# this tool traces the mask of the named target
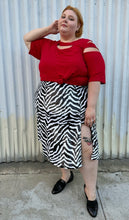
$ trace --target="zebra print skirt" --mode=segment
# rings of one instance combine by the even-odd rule
[[[72,169],[76,169],[82,166],[82,161],[81,138],[81,124],[84,124],[86,105],[87,107],[87,102],[88,86],[80,86],[65,84],[59,84],[55,82],[41,81],[37,90],[35,94],[35,106],[37,118],[37,123],[38,139],[41,141],[43,150],[43,155],[47,157],[49,161],[58,167]],[[96,128],[95,122],[91,128],[91,135],[93,146],[93,151],[91,157],[92,160],[99,159],[98,144]]]

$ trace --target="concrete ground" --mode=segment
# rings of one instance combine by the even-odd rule
[[[86,201],[83,188],[83,180],[78,170],[74,170],[74,181],[68,184],[62,193],[55,195],[51,195],[51,190],[53,186],[60,177],[60,170],[54,166],[47,162],[42,163],[38,162],[21,162],[17,163],[4,163],[0,164],[0,220],[80,220],[93,219],[89,215],[86,209]],[[98,216],[94,219],[99,220],[129,220],[129,160],[101,160],[99,166],[98,178],[97,187],[97,196],[99,207]]]

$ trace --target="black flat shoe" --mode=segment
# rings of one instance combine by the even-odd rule
[[[74,176],[72,171],[70,171],[71,174],[69,179],[66,183],[63,179],[58,180],[54,186],[52,190],[52,194],[56,194],[61,192],[65,187],[65,186],[73,180]]]
[[[89,213],[92,217],[96,217],[98,212],[98,203],[96,199],[93,201],[88,200],[88,198],[85,192],[85,189],[84,191],[87,201],[87,209]],[[84,183],[84,190],[86,186]]]

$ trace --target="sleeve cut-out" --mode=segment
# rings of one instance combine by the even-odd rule
[[[83,53],[89,52],[93,52],[93,51],[97,52],[98,51],[99,52],[98,48],[90,47],[86,48],[83,50]]]

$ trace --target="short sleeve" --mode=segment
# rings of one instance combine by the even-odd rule
[[[39,39],[39,40],[32,41],[31,44],[29,54],[40,60],[41,56],[41,52],[42,48],[43,39]]]
[[[88,80],[89,82],[94,81],[99,81],[103,84],[107,83],[106,82],[105,75],[105,63],[103,58],[100,52],[95,50],[95,51],[91,49],[90,51],[86,52],[84,52],[84,58],[88,71],[88,76],[89,80]],[[95,44],[91,41],[89,40],[86,45],[84,49],[89,48],[93,48],[98,49]]]

